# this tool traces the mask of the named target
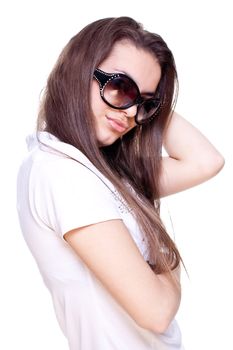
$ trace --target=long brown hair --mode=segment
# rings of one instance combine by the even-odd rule
[[[171,117],[176,98],[177,76],[173,55],[164,41],[159,35],[144,30],[141,24],[128,17],[101,19],[88,25],[72,38],[62,52],[48,80],[38,119],[38,130],[45,130],[58,137],[61,141],[72,145],[84,153],[101,173],[109,179],[132,210],[147,243],[150,260],[155,264],[154,269],[155,273],[165,272],[177,267],[181,259],[179,252],[174,243],[166,231],[159,214],[160,201],[159,182],[161,170],[162,148],[163,135]],[[161,68],[162,74],[157,90],[162,102],[162,106],[157,117],[148,124],[135,127],[112,145],[100,148],[96,139],[93,115],[90,102],[90,89],[93,79],[93,72],[110,53],[114,44],[122,40],[128,40],[137,47],[145,50],[155,56]],[[126,183],[130,184],[136,192],[132,191]]]

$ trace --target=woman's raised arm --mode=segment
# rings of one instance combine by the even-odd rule
[[[164,148],[169,156],[163,157],[162,164],[162,170],[160,180],[160,189],[161,197],[176,193],[182,191],[199,184],[209,179],[217,174],[224,165],[224,158],[200,131],[178,114],[174,113],[166,131],[164,138]]]

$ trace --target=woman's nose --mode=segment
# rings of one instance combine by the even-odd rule
[[[138,106],[136,104],[126,109],[124,109],[124,114],[125,112],[126,117],[131,118],[136,116],[137,112],[137,110]]]

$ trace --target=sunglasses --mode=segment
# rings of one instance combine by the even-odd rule
[[[115,109],[121,110],[129,108],[134,105],[137,105],[137,112],[135,116],[135,122],[139,125],[151,121],[154,117],[158,115],[161,107],[161,100],[155,97],[151,98],[143,98],[140,93],[139,89],[137,85],[131,78],[124,74],[118,73],[107,73],[99,69],[95,69],[94,73],[94,77],[99,84],[100,91],[100,95],[102,99],[106,104]]]

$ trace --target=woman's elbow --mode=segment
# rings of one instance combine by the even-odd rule
[[[224,166],[225,165],[225,161],[224,157],[220,154],[218,154],[218,159],[216,161],[216,169],[217,169],[216,173],[218,173]]]
[[[213,177],[219,173],[224,166],[225,162],[225,160],[223,156],[219,153],[217,151],[217,153],[205,159],[204,163],[202,166],[202,170],[205,174],[207,179]]]
[[[152,332],[153,332],[157,334],[164,334],[167,330],[173,319],[169,319],[165,320],[165,318],[162,322],[158,323],[151,328]]]
[[[163,305],[163,307],[154,309],[154,312],[150,313],[150,316],[146,318],[144,318],[144,322],[139,324],[141,327],[151,331],[154,333],[160,334],[164,334],[168,328],[170,324],[174,318],[177,312],[180,305],[181,297],[177,296],[170,305]]]
[[[168,328],[174,317],[170,318],[163,317],[159,320],[157,319],[152,322],[141,323],[138,323],[139,326],[143,328],[153,332],[153,333],[160,334],[164,334]]]

